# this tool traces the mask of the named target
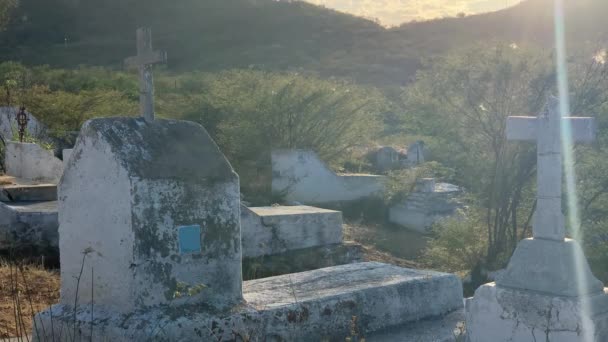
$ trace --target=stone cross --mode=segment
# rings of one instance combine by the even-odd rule
[[[128,69],[137,67],[139,71],[140,99],[140,110],[141,114],[147,121],[154,121],[154,90],[152,70],[152,65],[166,62],[167,58],[166,52],[162,51],[153,51],[152,47],[151,28],[139,28],[137,31],[137,56],[130,57],[125,60],[125,65]]]
[[[593,118],[585,117],[561,117],[558,98],[551,96],[542,113],[537,117],[521,117],[517,116],[509,117],[507,121],[507,139],[514,141],[527,141],[536,140],[537,144],[537,206],[533,226],[533,238],[563,241],[565,238],[565,228],[564,217],[561,209],[562,197],[562,124],[569,124],[571,128],[572,141],[589,143],[595,139],[595,122]]]

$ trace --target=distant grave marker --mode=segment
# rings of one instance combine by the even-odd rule
[[[139,68],[140,100],[140,113],[146,120],[150,121],[154,120],[154,89],[152,67],[155,64],[167,62],[167,53],[164,51],[153,51],[152,47],[151,28],[139,28],[137,31],[137,55],[125,59],[125,64],[127,68]]]

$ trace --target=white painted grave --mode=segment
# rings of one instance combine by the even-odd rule
[[[272,188],[274,192],[285,194],[285,200],[308,204],[319,204],[333,202],[350,201],[362,199],[381,195],[384,189],[384,183],[386,179],[384,176],[361,174],[337,174],[328,167],[314,152],[305,150],[274,150],[271,155],[272,163]]]
[[[566,239],[566,231],[561,207],[562,193],[562,125],[570,124],[573,141],[588,142],[593,140],[595,133],[594,120],[590,118],[561,118],[558,99],[552,97],[539,117],[509,117],[507,128],[508,140],[536,140],[538,157],[537,204],[533,229],[534,237],[520,242],[505,272],[498,277],[496,283],[486,284],[477,289],[474,298],[467,300],[467,330],[470,342],[497,341],[608,341],[608,297],[602,283],[593,276],[582,250],[577,241]]]
[[[34,143],[24,143],[11,141],[7,141],[5,148],[5,165],[7,174],[27,181],[38,181],[56,184],[62,176],[63,170],[63,164],[61,160],[57,158],[49,151]]]
[[[59,187],[59,206],[61,266],[62,283],[61,298],[63,304],[72,304],[77,291],[81,303],[88,303],[94,297],[97,304],[121,312],[128,312],[161,304],[179,304],[180,300],[174,296],[182,288],[193,288],[203,284],[206,288],[200,295],[188,299],[191,303],[228,304],[241,301],[241,253],[239,215],[240,211],[240,194],[238,177],[218,148],[201,126],[187,122],[122,118],[89,120],[83,127]],[[88,251],[84,266],[95,271],[95,276],[76,280],[82,266],[83,254]]]
[[[241,218],[242,235],[243,257],[254,257],[277,254],[295,250],[342,243],[342,212],[306,206],[279,206],[277,207],[242,207]]]

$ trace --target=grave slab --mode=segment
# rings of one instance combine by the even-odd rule
[[[342,243],[342,212],[306,206],[290,206],[256,207],[247,208],[243,206],[241,212],[242,248],[243,257],[254,257],[277,254],[295,250],[326,245]]]
[[[64,331],[67,336],[76,332],[75,340],[88,340],[91,335],[117,341],[150,340],[182,340],[186,341],[231,340],[243,339],[271,341],[315,341],[327,338],[331,340],[342,340],[350,334],[354,316],[358,331],[366,335],[423,320],[440,321],[463,308],[461,281],[454,275],[425,271],[413,270],[372,262],[333,267],[311,271],[244,282],[243,290],[246,303],[226,311],[209,311],[205,306],[195,305],[178,307],[161,306],[127,315],[109,311],[83,306],[78,309],[75,316],[69,305],[59,304],[36,316],[35,341],[41,341],[50,338],[50,329],[41,326],[51,327],[51,314],[55,331]],[[72,324],[76,321],[76,330]]]

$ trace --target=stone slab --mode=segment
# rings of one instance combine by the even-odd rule
[[[538,239],[526,239],[519,242],[506,270],[496,279],[496,283],[503,287],[528,290],[560,296],[577,297],[577,296],[602,292],[604,287],[602,282],[595,278],[590,269],[581,246],[574,240],[568,239],[561,241]]]
[[[341,243],[342,239],[342,212],[305,206],[277,206],[275,207],[265,207],[241,208],[241,215],[242,249],[243,257],[255,257],[282,253],[294,250]]]
[[[350,333],[353,316],[357,318],[357,328],[365,335],[421,320],[443,317],[463,308],[461,282],[455,275],[413,270],[374,262],[339,266],[300,273],[244,282],[243,291],[247,303],[227,311],[215,311],[203,305],[173,307],[163,306],[125,315],[107,311],[97,307],[93,309],[93,335],[115,341],[149,340],[192,341],[230,340],[295,341],[343,340]],[[37,326],[51,326],[50,321],[52,314],[55,331],[66,331],[68,336],[75,330],[77,335],[64,339],[88,340],[90,336],[91,314],[89,306],[83,306],[75,313],[77,329],[73,329],[74,313],[67,305],[56,305],[36,317]],[[51,336],[50,328],[34,331],[35,341],[48,340]]]
[[[573,342],[608,341],[608,288],[601,293],[585,297],[563,297],[535,292],[510,289],[501,287],[493,283],[484,285],[477,289],[473,298],[467,299],[466,308],[467,335],[469,342],[485,342],[489,341],[502,342],[535,342],[540,341],[563,342]]]

